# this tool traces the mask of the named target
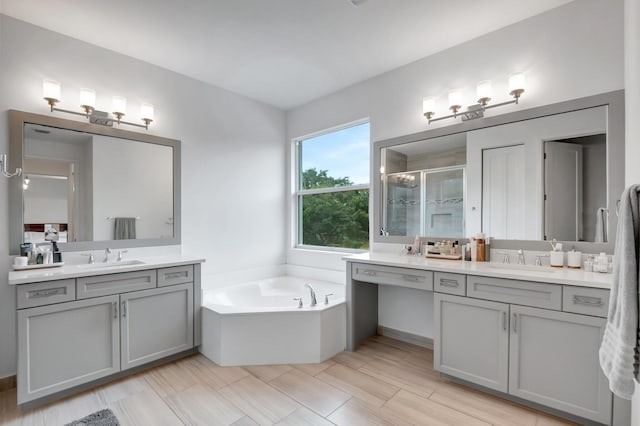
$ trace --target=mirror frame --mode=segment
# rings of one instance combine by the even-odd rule
[[[181,142],[177,140],[100,125],[14,110],[9,110],[9,169],[23,168],[23,140],[25,124],[33,124],[58,128],[160,145],[168,146],[173,148],[173,206],[174,230],[172,238],[156,238],[128,240],[83,241],[63,243],[58,243],[62,252],[98,250],[109,248],[128,248],[158,246],[177,245],[181,244]],[[9,255],[19,255],[19,247],[24,238],[22,178],[14,178],[9,180]]]
[[[381,181],[381,149],[398,145],[426,140],[439,137],[559,114],[607,105],[607,202],[610,209],[609,235],[613,236],[608,243],[580,242],[562,242],[568,250],[573,244],[577,250],[589,253],[598,252],[614,253],[617,218],[614,211],[616,204],[624,188],[624,154],[625,120],[624,89],[610,92],[508,113],[500,115],[471,120],[420,132],[373,142],[373,183],[371,200],[373,243],[413,244],[414,236],[384,236],[380,234],[382,216]],[[538,250],[545,251],[549,249],[549,241],[539,240],[492,240],[492,248]],[[614,193],[608,188],[621,188],[620,194]],[[443,238],[433,238],[428,236],[420,236],[430,240],[440,240]],[[612,173],[612,164],[616,169],[616,173]],[[615,159],[623,160],[617,165]],[[455,238],[464,241],[468,235],[463,238]]]

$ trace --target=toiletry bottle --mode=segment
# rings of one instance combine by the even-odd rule
[[[43,264],[44,262],[44,258],[42,253],[42,249],[39,248],[37,251],[38,251],[36,258],[36,264]]]
[[[489,236],[485,236],[485,261],[488,262],[490,261],[490,238]]]
[[[480,262],[484,262],[485,260],[485,249],[486,251],[485,242],[485,237],[483,233],[479,233],[478,235],[477,233],[474,240],[476,244],[476,261]]]
[[[607,253],[601,252],[599,256],[595,259],[595,263],[594,264],[593,269],[595,272],[606,273],[608,272],[608,258],[606,254]]]
[[[414,241],[414,253],[412,253],[417,255],[420,254],[421,243],[420,238],[418,235],[416,235]]]

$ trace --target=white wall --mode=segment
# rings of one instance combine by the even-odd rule
[[[88,86],[97,90],[97,107],[109,108],[111,95],[119,94],[127,97],[130,113],[127,118],[137,121],[137,107],[143,100],[155,104],[156,118],[148,133],[182,140],[182,253],[207,258],[202,270],[205,276],[251,268],[268,267],[284,263],[285,207],[285,145],[284,113],[277,109],[232,93],[122,55],[0,15],[0,143],[0,153],[8,151],[8,108],[50,115],[41,96],[42,78],[53,78],[62,82],[62,108],[77,109],[79,88]],[[0,244],[0,258],[7,259],[0,263],[0,378],[16,372],[15,291],[6,284],[9,257],[7,244]],[[8,221],[6,204],[0,203],[0,235],[8,235]],[[7,199],[7,179],[1,178],[0,183],[0,199]]]
[[[626,186],[640,183],[640,169],[637,164],[640,154],[640,122],[638,118],[640,114],[640,0],[625,0],[624,22],[625,36],[625,62],[625,86],[626,136],[625,154],[626,164]],[[640,384],[637,383],[632,403],[632,418],[631,425],[640,425]]]
[[[493,79],[496,102],[507,99],[508,95],[506,84],[509,74],[519,71],[526,72],[527,88],[520,105],[504,107],[491,111],[492,115],[623,89],[623,1],[579,0],[410,64],[291,110],[287,114],[287,137],[290,139],[365,117],[371,120],[372,141],[423,131],[429,128],[421,112],[423,96],[437,95],[445,98],[449,88],[464,88],[464,98],[468,105],[475,102],[475,85],[480,80]],[[337,255],[296,250],[289,247],[287,255],[288,263],[344,270],[344,264]],[[430,128],[452,124],[452,119],[432,124]],[[421,335],[429,336],[431,326],[425,322]],[[391,298],[404,297],[408,301],[411,297],[399,290]],[[430,302],[425,294],[423,304],[428,307]],[[395,315],[406,315],[401,309]],[[292,223],[286,229],[292,233]],[[294,240],[289,234],[289,245]],[[291,196],[288,200],[291,209]]]

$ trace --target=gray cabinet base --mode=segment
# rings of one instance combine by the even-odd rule
[[[29,410],[34,408],[78,393],[116,380],[124,377],[129,376],[144,370],[195,354],[199,352],[199,347],[195,347],[188,350],[157,360],[150,362],[146,364],[123,371],[86,383],[52,394],[45,396],[41,398],[23,403],[18,405],[18,410]]]
[[[608,426],[605,424],[596,422],[561,411],[517,397],[491,389],[442,373],[441,372],[440,376],[453,382],[458,383],[477,390],[500,397],[501,398],[507,400],[535,409],[555,416],[560,417],[584,426]],[[619,426],[616,422],[611,424],[615,426]]]

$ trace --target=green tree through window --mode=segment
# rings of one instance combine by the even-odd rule
[[[369,237],[369,223],[368,210],[369,190],[361,189],[326,193],[301,195],[302,215],[302,243],[307,245],[361,249],[368,249]],[[311,189],[341,186],[349,186],[353,184],[348,177],[329,177],[327,170],[318,170],[313,167],[302,172],[301,185],[303,189]]]

